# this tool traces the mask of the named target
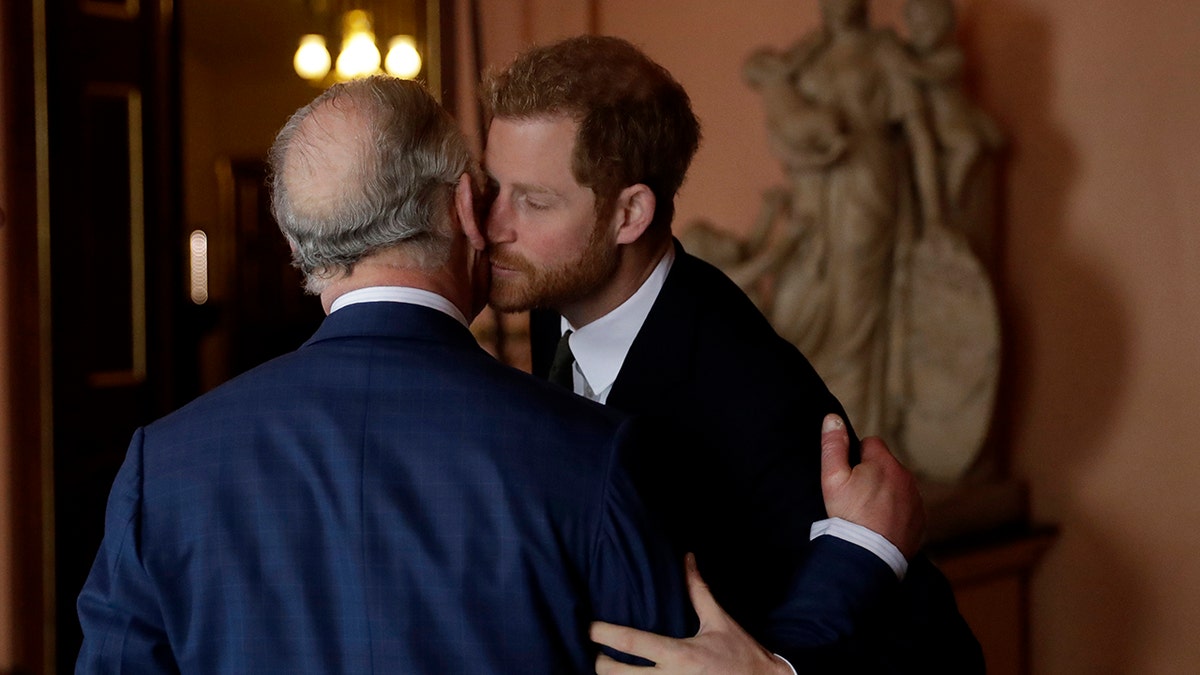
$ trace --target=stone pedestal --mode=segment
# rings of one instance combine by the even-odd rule
[[[982,646],[989,675],[1020,675],[1031,671],[1030,647],[1029,582],[1037,564],[1058,536],[1056,526],[1010,525],[984,534],[969,536],[929,546],[929,554],[951,583],[960,610]]]
[[[920,485],[927,512],[927,543],[931,546],[964,538],[976,537],[983,533],[1020,526],[1029,522],[1028,489],[1024,483],[1013,479],[975,479],[953,484],[944,484],[926,481]]]

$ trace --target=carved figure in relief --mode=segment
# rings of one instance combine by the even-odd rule
[[[913,44],[907,47],[893,31],[870,26],[867,0],[820,0],[822,27],[782,51],[761,48],[747,59],[742,75],[763,98],[769,149],[783,166],[788,183],[764,193],[760,214],[748,241],[736,240],[706,221],[684,233],[684,244],[708,256],[751,294],[780,334],[801,348],[846,408],[858,429],[890,439],[917,474],[952,481],[970,467],[989,427],[998,369],[999,338],[998,319],[987,275],[967,245],[962,226],[969,215],[961,205],[970,174],[986,152],[997,145],[1000,133],[963,95],[957,81],[962,69],[962,53],[950,42],[954,13],[943,0],[912,0],[906,8]]]
[[[942,174],[947,204],[952,209],[961,205],[968,176],[987,152],[999,149],[1003,144],[1003,136],[994,123],[966,97],[961,83],[965,58],[963,52],[953,40],[955,12],[952,0],[908,0],[904,12],[909,35],[909,46],[914,58],[901,61],[904,71],[918,83],[927,105],[942,159]]]
[[[894,33],[869,26],[866,0],[821,0],[823,28],[782,53],[792,90],[807,104],[783,111],[779,99],[766,99],[768,120],[774,115],[837,117],[836,133],[824,143],[793,144],[781,155],[792,186],[791,235],[780,239],[793,252],[777,267],[771,316],[778,331],[801,347],[842,401],[858,425],[889,436],[900,420],[889,387],[893,282],[897,247],[907,248],[913,234],[912,207],[902,208],[914,187],[926,226],[942,227],[933,136],[925,121],[916,83],[896,66],[905,51]],[[895,138],[901,134],[907,152],[897,154]],[[824,148],[844,146],[842,152],[828,153]]]

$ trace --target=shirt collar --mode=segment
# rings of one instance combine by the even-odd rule
[[[469,323],[459,309],[445,297],[433,292],[417,288],[394,286],[378,286],[358,289],[345,293],[334,300],[331,306],[330,313],[350,305],[371,302],[395,302],[419,305],[440,311],[453,318],[465,327],[469,327]]]
[[[579,370],[596,400],[604,402],[636,337],[664,284],[675,257],[674,247],[670,247],[638,290],[621,304],[607,314],[579,329],[572,327],[564,317],[561,321],[562,333],[571,328],[570,346]]]

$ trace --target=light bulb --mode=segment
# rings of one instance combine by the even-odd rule
[[[381,58],[379,52],[374,43],[373,35],[366,33],[356,33],[344,40],[342,50],[337,59],[336,69],[339,76],[346,79],[370,75],[379,69]]]
[[[381,56],[374,42],[375,36],[371,30],[370,15],[362,10],[352,10],[344,17],[344,32],[341,52],[337,58],[336,69],[339,76],[344,80],[369,75],[378,71],[381,63]]]
[[[302,37],[293,61],[294,68],[297,74],[307,80],[320,80],[329,72],[331,64],[331,57],[326,47],[324,37],[316,34],[309,34]]]
[[[385,63],[386,71],[393,76],[405,79],[415,78],[421,70],[422,60],[413,37],[406,35],[394,36],[390,41]]]

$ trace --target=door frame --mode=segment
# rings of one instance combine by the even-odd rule
[[[0,101],[5,106],[4,173],[6,195],[6,247],[2,269],[7,276],[7,302],[2,316],[8,337],[7,358],[10,426],[5,432],[10,472],[13,551],[10,585],[5,591],[13,615],[12,662],[16,672],[52,672],[55,667],[54,613],[53,431],[51,377],[48,206],[45,10],[45,0],[6,3],[0,21],[5,34]]]

